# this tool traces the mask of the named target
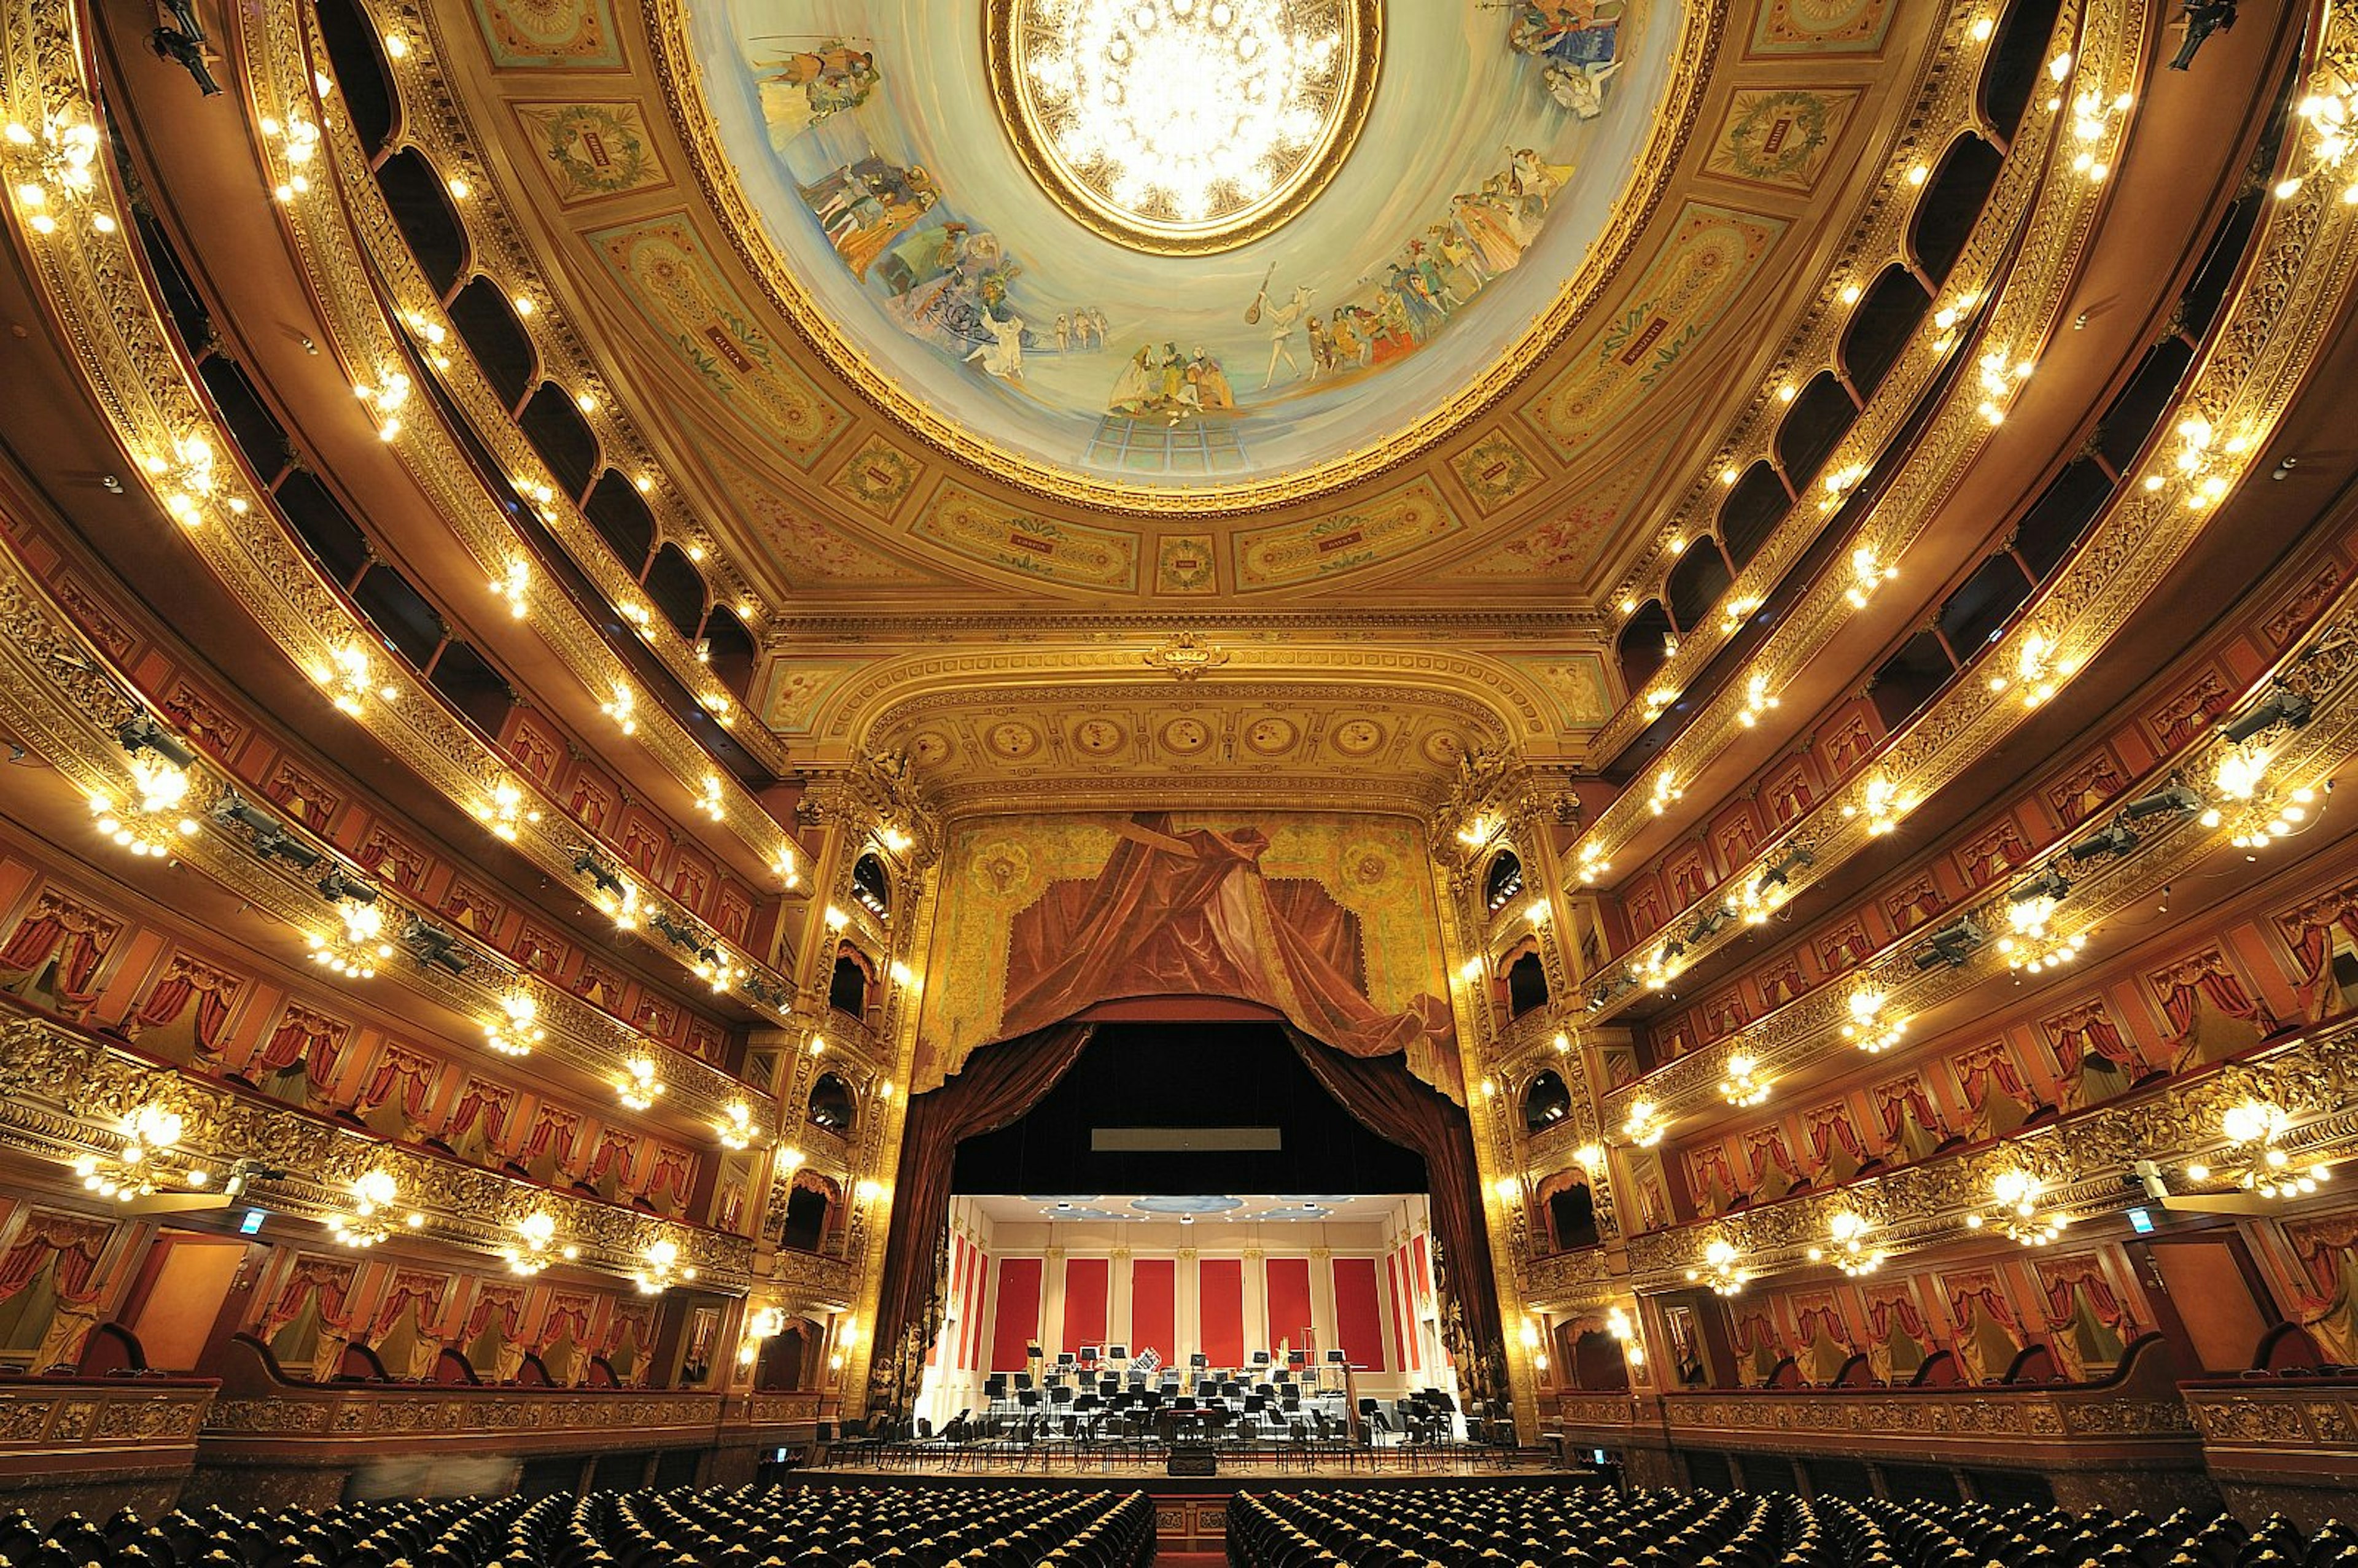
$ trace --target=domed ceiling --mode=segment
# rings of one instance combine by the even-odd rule
[[[1020,0],[987,7],[927,0],[717,0],[689,18],[704,99],[735,178],[784,264],[809,330],[878,402],[907,407],[965,449],[1172,502],[1282,481],[1293,494],[1444,429],[1481,389],[1516,373],[1524,350],[1581,292],[1664,104],[1681,33],[1678,12],[1653,0],[1574,0],[1503,7],[1339,0]]]

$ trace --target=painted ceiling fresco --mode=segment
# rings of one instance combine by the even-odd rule
[[[982,62],[981,0],[718,0],[691,19],[707,95],[738,176],[805,291],[877,373],[947,420],[1032,462],[1153,490],[1277,479],[1343,459],[1427,417],[1509,353],[1580,268],[1623,190],[1669,79],[1680,17],[1659,0],[1551,0],[1492,6],[1388,5],[1376,96],[1356,146],[1325,191],[1274,234],[1217,255],[1157,255],[1116,244],[1079,224],[1033,180],[1001,124]],[[1172,93],[1220,91],[1220,83],[1173,82]]]

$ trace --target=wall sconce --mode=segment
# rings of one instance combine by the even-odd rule
[[[741,1099],[730,1102],[724,1108],[722,1119],[715,1124],[717,1135],[723,1146],[732,1151],[744,1151],[757,1139],[750,1107]]]
[[[657,1294],[677,1284],[695,1281],[698,1274],[696,1268],[680,1266],[678,1244],[665,1237],[655,1239],[644,1249],[643,1265],[631,1276],[642,1294]]]
[[[193,1190],[207,1185],[210,1173],[193,1164],[173,1172],[163,1162],[176,1151],[186,1127],[182,1117],[164,1105],[149,1102],[124,1116],[119,1124],[122,1145],[114,1156],[85,1155],[72,1166],[85,1189],[103,1198],[127,1203],[152,1195],[168,1184]]]
[[[1993,1181],[1992,1189],[1996,1204],[1994,1218],[1995,1227],[2010,1238],[2027,1246],[2042,1247],[2053,1243],[2071,1222],[2067,1214],[2039,1215],[2038,1205],[2045,1191],[2045,1182],[2027,1172],[2015,1169],[2000,1173]],[[1966,1217],[1967,1228],[1979,1229],[1992,1222],[1978,1211]]]
[[[1812,1262],[1830,1260],[1847,1276],[1860,1276],[1877,1271],[1886,1254],[1879,1249],[1869,1249],[1865,1242],[1873,1230],[1866,1220],[1853,1211],[1844,1210],[1833,1215],[1828,1222],[1830,1248],[1811,1247],[1807,1254]]]
[[[1741,1253],[1724,1238],[1713,1237],[1706,1245],[1702,1268],[1686,1270],[1687,1281],[1706,1284],[1715,1294],[1725,1297],[1739,1293],[1752,1277],[1752,1271],[1743,1265]]]
[[[1756,1058],[1747,1054],[1736,1054],[1728,1058],[1726,1074],[1719,1086],[1720,1096],[1732,1107],[1741,1108],[1754,1108],[1765,1102],[1771,1091],[1774,1081],[1758,1074]]]
[[[658,1071],[654,1059],[644,1054],[634,1054],[625,1059],[622,1065],[622,1076],[615,1081],[615,1088],[622,1104],[633,1111],[644,1111],[664,1094],[666,1087],[657,1075]]]
[[[556,1243],[557,1223],[546,1211],[535,1209],[514,1225],[517,1239],[503,1248],[501,1254],[515,1275],[535,1276],[560,1260],[570,1262],[579,1258],[579,1247],[568,1243],[560,1247]]]
[[[492,1050],[502,1054],[516,1057],[526,1055],[545,1038],[546,1032],[537,1022],[537,1003],[533,996],[522,992],[511,992],[501,1000],[502,1017],[485,1022],[487,1043]]]
[[[398,1189],[394,1177],[383,1168],[374,1168],[357,1178],[349,1185],[353,1204],[351,1215],[330,1215],[328,1223],[333,1239],[340,1245],[363,1249],[375,1246],[396,1230],[392,1211]],[[407,1214],[402,1225],[412,1230],[422,1228],[426,1216],[414,1211]]]
[[[2244,1191],[2269,1199],[2287,1199],[2311,1195],[2330,1177],[2330,1168],[2322,1162],[2296,1169],[2289,1155],[2276,1143],[2289,1128],[2289,1116],[2280,1106],[2257,1098],[2245,1100],[2223,1112],[2222,1127],[2225,1141],[2220,1168],[2191,1162],[2186,1168],[2187,1178],[2199,1184],[2219,1178]]]
[[[1652,1101],[1642,1099],[1633,1102],[1620,1130],[1625,1140],[1632,1145],[1640,1148],[1650,1148],[1659,1143],[1667,1130],[1668,1119],[1661,1115],[1657,1105]]]
[[[1883,1014],[1887,999],[1883,991],[1863,988],[1851,995],[1846,1004],[1851,1019],[1842,1026],[1843,1036],[1868,1054],[1879,1054],[1899,1043],[1907,1029],[1906,1019],[1885,1021]]]

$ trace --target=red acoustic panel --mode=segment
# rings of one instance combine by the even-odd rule
[[[1175,1260],[1167,1259],[1140,1259],[1131,1263],[1130,1323],[1127,1346],[1134,1358],[1151,1346],[1167,1366],[1181,1360],[1175,1339]]]
[[[1026,1351],[1039,1333],[1043,1261],[1035,1258],[1007,1258],[1000,1260],[990,1370],[1020,1370],[1027,1367]]]
[[[1338,1258],[1332,1260],[1336,1311],[1336,1348],[1341,1349],[1352,1366],[1378,1372],[1389,1371],[1383,1339],[1375,1260],[1370,1258]]]
[[[1063,1333],[1060,1349],[1075,1353],[1084,1346],[1102,1348],[1106,1343],[1109,1284],[1109,1260],[1102,1258],[1072,1258],[1065,1264]]]
[[[1305,1258],[1271,1258],[1265,1263],[1268,1309],[1267,1331],[1264,1343],[1274,1354],[1282,1344],[1292,1350],[1303,1350],[1313,1338],[1309,1260]]]
[[[964,1346],[960,1366],[968,1369],[979,1369],[983,1347],[983,1309],[988,1276],[988,1257],[979,1248],[968,1246],[968,1272],[964,1308]]]
[[[1403,1371],[1422,1370],[1417,1340],[1413,1333],[1413,1311],[1405,1289],[1404,1254],[1396,1249],[1388,1258],[1388,1271],[1392,1303],[1392,1314],[1396,1339],[1400,1346]]]
[[[1241,1259],[1205,1259],[1198,1261],[1198,1286],[1202,1349],[1215,1368],[1235,1368],[1242,1362],[1244,1354],[1242,1267]]]

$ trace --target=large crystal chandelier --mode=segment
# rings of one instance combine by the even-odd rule
[[[1143,250],[1195,252],[1231,248],[1268,232],[1306,202],[1341,162],[1371,96],[1379,30],[1378,0],[1014,0],[991,9],[988,30],[994,92],[1026,162],[1069,211],[1101,232]]]

